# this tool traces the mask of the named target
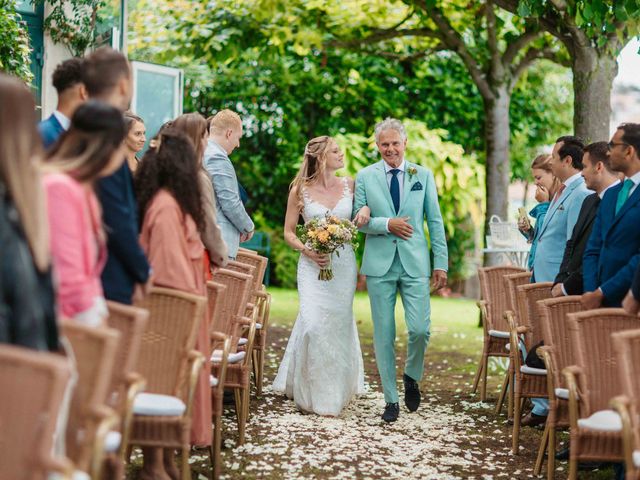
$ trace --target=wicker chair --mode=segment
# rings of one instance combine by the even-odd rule
[[[622,434],[626,472],[626,480],[640,480],[640,419],[639,415],[640,409],[640,376],[638,370],[640,363],[640,330],[636,329],[612,334],[613,345],[618,361],[618,369],[623,395],[616,397],[611,402],[611,406],[619,413],[622,424]]]
[[[146,379],[147,384],[145,392],[138,395],[134,403],[134,414],[130,440],[130,445],[176,449],[180,449],[182,453],[181,475],[183,480],[190,479],[189,456],[192,403],[198,377],[204,362],[204,357],[195,349],[198,327],[204,316],[206,307],[206,299],[198,296],[164,288],[153,288],[150,294],[136,306],[147,309],[150,314],[148,326],[142,337],[142,342],[136,370]]]
[[[46,478],[48,473],[55,472],[70,480],[74,470],[73,464],[66,458],[52,456],[54,432],[67,385],[71,375],[71,365],[61,356],[4,344],[0,346],[0,389],[3,393],[0,397],[0,443],[2,447],[2,459],[0,463],[0,478],[15,480],[30,480],[38,478]]]
[[[516,323],[519,323],[520,312],[516,288],[521,285],[525,285],[530,283],[531,273],[527,271],[513,274],[505,275],[503,279],[508,296],[508,311],[512,311]],[[505,397],[508,393],[508,400],[507,415],[509,419],[513,418],[513,404],[514,390],[511,386],[512,380],[514,375],[513,366],[510,360],[508,369],[506,373],[501,392],[496,408],[495,413],[498,414],[501,412]],[[508,351],[510,348],[510,342],[505,347]]]
[[[503,277],[510,274],[526,272],[523,268],[508,266],[479,268],[478,272],[480,283],[482,299],[477,304],[480,309],[483,327],[483,351],[474,381],[472,392],[476,392],[481,378],[482,378],[481,395],[481,401],[486,401],[486,389],[489,357],[508,357],[509,353],[505,348],[509,341],[508,325],[503,316],[508,307],[508,296],[506,295]]]
[[[266,270],[268,265],[268,259],[255,253],[239,252],[237,256],[237,261],[250,265],[255,267],[254,280],[254,296],[252,301],[258,310],[256,321],[256,334],[253,351],[253,368],[257,395],[261,395],[263,386],[264,366],[264,354],[266,349],[270,315],[271,297],[262,282]]]
[[[549,452],[547,470],[547,478],[554,479],[555,469],[556,429],[569,428],[568,394],[563,377],[561,373],[564,368],[576,363],[574,351],[569,328],[568,314],[583,311],[579,296],[567,296],[543,300],[538,302],[539,319],[542,329],[545,346],[539,348],[538,353],[545,363],[547,374],[547,392],[549,400],[549,411],[534,470],[534,475],[539,475],[541,471],[545,452]]]
[[[117,351],[110,390],[111,394],[108,404],[120,414],[121,422],[119,430],[121,438],[118,455],[121,460],[125,462],[133,412],[133,405],[135,398],[145,387],[145,380],[135,370],[137,363],[143,334],[148,323],[149,312],[140,308],[109,301],[107,303],[109,314],[107,321],[108,326],[120,332],[121,336]]]
[[[233,389],[235,398],[238,427],[238,445],[243,444],[246,424],[249,412],[251,361],[256,325],[255,317],[256,311],[254,310],[254,319],[243,316],[246,312],[248,300],[252,284],[252,276],[224,269],[218,269],[215,275],[214,282],[225,286],[226,290],[219,308],[217,317],[213,321],[213,330],[226,334],[231,339],[230,352],[224,387]],[[220,349],[215,349],[211,357],[212,369],[211,374],[216,378],[221,378],[221,371],[222,353]],[[238,348],[241,334],[247,327],[246,342],[241,352]]]
[[[510,326],[510,357],[514,375],[514,399],[513,403],[514,409],[512,443],[512,454],[518,454],[522,399],[527,398],[538,398],[547,397],[546,370],[533,368],[525,365],[519,346],[521,341],[521,334],[524,334],[524,344],[527,352],[542,340],[543,334],[539,319],[538,311],[536,302],[551,297],[552,282],[539,282],[537,283],[518,286],[517,291],[519,306],[523,301],[526,308],[519,307],[519,326],[516,322],[514,316],[508,311],[506,315]]]
[[[621,393],[623,388],[619,381],[617,357],[614,352],[611,334],[624,330],[640,328],[640,318],[626,314],[622,309],[605,308],[570,314],[569,322],[576,359],[576,365],[566,367],[563,371],[569,393],[570,443],[569,479],[573,480],[577,478],[577,466],[579,461],[623,461],[623,453],[620,418],[615,411],[609,409],[610,400]]]
[[[227,335],[217,332],[211,332],[212,344],[212,351],[219,350],[220,352],[219,356],[220,360],[218,370],[217,368],[218,377],[210,376],[212,410],[213,424],[213,441],[211,447],[211,457],[213,460],[213,476],[214,480],[218,480],[220,473],[221,457],[222,425],[224,389],[226,381],[226,375],[228,364],[228,360],[231,347],[231,340]]]
[[[62,320],[60,323],[62,335],[69,341],[75,358],[78,380],[73,393],[66,433],[66,442],[67,454],[78,470],[90,473],[92,478],[99,478],[105,455],[105,445],[109,432],[118,428],[120,418],[108,404],[112,376],[120,335],[116,330],[104,327],[99,328],[82,325],[70,320]]]

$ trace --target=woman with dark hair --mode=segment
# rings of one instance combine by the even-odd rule
[[[228,260],[228,251],[223,239],[221,230],[216,221],[216,204],[212,181],[203,165],[203,158],[209,135],[208,123],[200,113],[188,113],[180,116],[172,123],[172,127],[186,134],[194,146],[200,167],[198,176],[202,195],[202,201],[204,216],[204,227],[200,233],[201,239],[205,247],[205,264],[212,267],[225,266]],[[207,278],[211,279],[210,269],[207,267]]]
[[[141,160],[135,179],[135,186],[142,220],[140,242],[154,271],[154,284],[160,286],[206,297],[205,274],[203,263],[204,247],[199,234],[204,224],[204,216],[198,179],[200,163],[191,141],[182,133],[172,128],[168,128],[157,135],[155,146],[147,151]],[[199,378],[194,398],[191,435],[191,444],[202,446],[211,444],[211,408],[209,378],[209,326],[206,316],[201,320],[197,341],[197,348],[207,360]],[[168,449],[163,452],[158,448],[144,448],[144,464],[141,478],[178,478],[177,471],[174,461],[174,450]]]
[[[139,162],[137,155],[144,147],[146,140],[146,131],[143,119],[129,111],[126,111],[124,115],[125,126],[127,131],[127,135],[125,140],[126,148],[126,160],[131,172],[135,172]]]
[[[58,280],[58,300],[60,312],[67,317],[91,326],[103,325],[107,312],[100,276],[106,260],[106,244],[99,203],[94,191],[94,183],[100,178],[110,175],[119,168],[124,160],[124,140],[126,132],[122,115],[116,108],[97,101],[89,101],[78,108],[72,117],[71,126],[49,153],[42,169],[45,173],[44,182],[47,199],[51,249],[56,276]]]
[[[35,103],[27,85],[0,72],[0,166],[0,343],[9,343],[38,350],[56,351],[59,347],[54,301],[54,293],[51,278],[51,263],[44,196],[38,164],[41,157],[40,142],[36,128]]]

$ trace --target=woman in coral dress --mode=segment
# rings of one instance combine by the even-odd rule
[[[154,285],[174,289],[206,297],[205,273],[203,261],[204,247],[200,237],[199,228],[203,221],[203,217],[198,186],[199,163],[190,140],[182,133],[169,129],[159,135],[154,147],[147,152],[140,163],[136,176],[136,188],[142,220],[140,242],[152,266]],[[198,382],[194,398],[191,443],[200,446],[210,445],[212,440],[210,390],[209,381],[209,325],[206,315],[200,323],[196,347],[207,359]],[[159,449],[145,449],[145,463],[140,477],[158,479],[177,478],[173,451],[165,451],[164,455],[160,455]]]

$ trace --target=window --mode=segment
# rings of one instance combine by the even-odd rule
[[[144,120],[147,132],[147,143],[153,137],[164,122],[171,120],[182,114],[183,104],[183,72],[179,69],[141,62],[132,62],[134,85],[134,90],[131,109]]]

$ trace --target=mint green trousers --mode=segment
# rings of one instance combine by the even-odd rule
[[[398,292],[400,295],[404,310],[408,335],[407,356],[404,372],[416,381],[420,381],[424,371],[424,358],[430,335],[430,310],[429,277],[412,278],[405,272],[397,252],[390,269],[384,276],[378,277],[367,276],[367,286],[371,307],[374,329],[374,346],[377,365],[381,380],[386,403],[395,403],[399,401],[396,379],[396,361],[395,342],[396,338],[395,317],[395,308]]]

